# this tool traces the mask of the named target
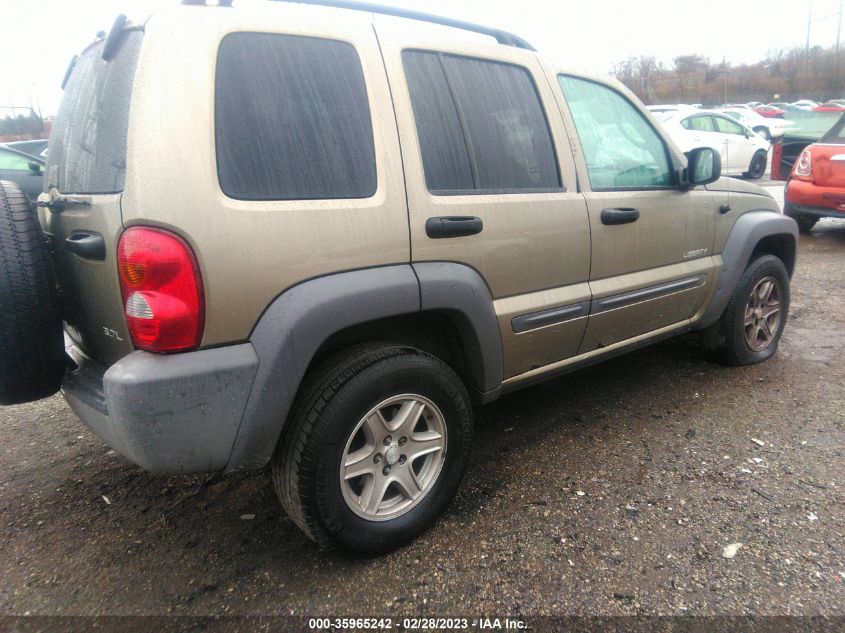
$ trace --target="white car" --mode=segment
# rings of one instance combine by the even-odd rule
[[[796,108],[802,110],[811,110],[821,104],[820,103],[812,100],[803,99],[792,103],[791,105]]]
[[[717,111],[720,113],[725,114],[753,130],[768,140],[781,137],[788,128],[794,125],[794,122],[776,118],[767,118],[760,115],[752,110],[748,110],[736,108],[725,108]]]
[[[691,110],[697,110],[696,106],[683,104],[665,104],[663,105],[651,105],[646,107],[650,112],[656,116],[668,113],[672,113]]]
[[[704,146],[711,147],[719,152],[722,160],[722,174],[746,176],[753,179],[763,177],[768,164],[768,152],[771,146],[769,142],[750,128],[725,115],[710,111],[681,111],[674,113],[668,113],[656,117],[678,146],[685,152],[695,148]]]

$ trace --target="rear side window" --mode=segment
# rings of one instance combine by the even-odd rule
[[[485,193],[522,191],[556,191],[562,188],[550,130],[535,85],[528,72],[519,66],[470,58],[420,51],[404,51],[403,61],[415,117],[428,190],[436,194]]]
[[[252,33],[236,33],[224,37],[219,49],[216,74],[216,143],[218,176],[221,188],[228,197],[246,200],[286,200],[364,198],[372,196],[376,190],[376,167],[372,125],[363,71],[356,50],[349,43],[308,37]]]
[[[47,187],[57,187],[61,192],[88,194],[121,192],[124,188],[129,110],[134,75],[143,38],[142,31],[131,31],[126,33],[116,56],[108,63],[101,58],[102,41],[86,50],[77,61],[71,72],[60,108],[53,127],[48,155]]]

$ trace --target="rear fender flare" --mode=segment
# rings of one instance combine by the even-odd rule
[[[449,314],[457,326],[466,347],[467,363],[483,402],[493,400],[501,387],[503,363],[500,338],[491,295],[478,273],[464,265],[445,263],[426,263],[389,266],[334,274],[304,282],[284,292],[271,303],[254,328],[250,340],[259,358],[259,364],[226,471],[257,469],[267,464],[275,449],[302,380],[320,346],[332,335],[349,327],[385,318],[428,310],[436,310]]]

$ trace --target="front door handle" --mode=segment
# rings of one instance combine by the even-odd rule
[[[632,208],[607,208],[602,211],[601,216],[601,220],[604,225],[617,225],[631,223],[637,221],[640,216],[639,210]]]
[[[65,239],[65,246],[67,250],[87,259],[102,261],[106,259],[106,251],[104,237],[100,234],[95,232],[83,231],[74,231]]]
[[[468,236],[480,233],[483,229],[483,222],[481,218],[470,216],[440,216],[430,218],[425,222],[426,233],[429,238],[438,239]]]

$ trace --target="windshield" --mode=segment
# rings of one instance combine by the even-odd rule
[[[122,191],[124,186],[129,105],[134,75],[143,35],[141,31],[129,31],[125,35],[122,45],[112,61],[106,62],[101,57],[102,41],[86,50],[80,57],[72,70],[53,130],[48,153],[47,189],[55,187],[64,193],[114,193]]]

